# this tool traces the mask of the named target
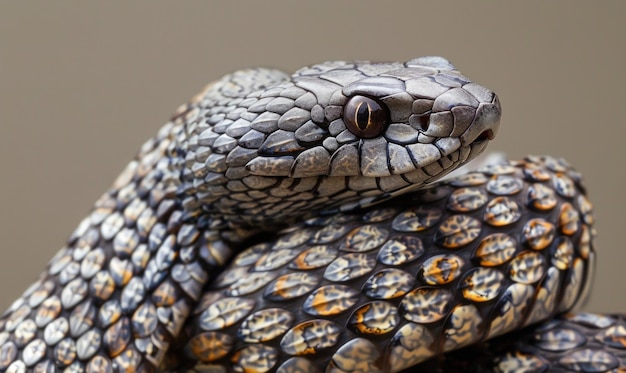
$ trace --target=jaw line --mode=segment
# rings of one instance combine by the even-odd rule
[[[461,161],[457,161],[449,167],[444,169],[436,175],[431,176],[420,182],[411,184],[407,186],[399,188],[393,191],[385,193],[375,197],[371,197],[363,198],[346,206],[340,206],[339,211],[352,211],[356,209],[368,208],[369,207],[388,200],[423,188],[428,184],[441,180],[444,176],[469,162],[478,156],[485,150],[489,140],[482,140],[473,142],[467,145],[462,145],[457,149],[449,153],[448,155],[458,152],[460,153],[462,149],[469,149],[468,155],[466,159]],[[423,167],[415,171],[409,171],[412,172],[420,171],[424,173]],[[434,162],[438,162],[441,158],[438,160]]]

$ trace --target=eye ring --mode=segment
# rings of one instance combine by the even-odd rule
[[[389,123],[389,110],[385,104],[375,99],[366,96],[356,95],[348,100],[344,107],[343,116],[344,123],[350,132],[361,138],[373,138],[378,136],[383,133]]]

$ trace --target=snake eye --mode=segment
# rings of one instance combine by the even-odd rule
[[[374,99],[364,96],[357,95],[350,98],[344,107],[343,118],[346,125],[350,132],[359,137],[364,138],[373,138],[379,136],[385,129],[389,121],[389,110],[385,105]]]

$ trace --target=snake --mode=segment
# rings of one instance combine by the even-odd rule
[[[478,156],[497,133],[502,113],[496,93],[468,79],[443,57],[419,57],[406,62],[332,61],[304,67],[291,74],[268,68],[241,69],[209,84],[186,104],[147,142],[93,207],[37,279],[0,317],[0,372],[396,372],[411,368],[417,371],[613,371],[623,365],[623,316],[567,313],[587,298],[594,264],[592,207],[579,174],[563,160],[539,156],[490,166],[444,181],[437,181]]]

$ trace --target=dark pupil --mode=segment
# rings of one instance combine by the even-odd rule
[[[370,115],[370,111],[369,106],[367,103],[363,102],[361,103],[360,103],[357,109],[356,118],[356,123],[359,128],[359,129],[364,130],[368,127],[369,123]]]

